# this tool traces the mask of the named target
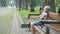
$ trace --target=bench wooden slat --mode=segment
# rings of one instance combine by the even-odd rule
[[[57,32],[49,27],[50,29],[50,34],[56,34]],[[46,27],[44,27],[41,29],[39,25],[37,28],[40,28],[38,29],[43,30],[46,34]]]
[[[45,34],[45,33],[41,31],[43,30],[41,30],[36,26],[34,26],[36,30],[39,30],[37,31],[41,34]]]
[[[60,24],[60,21],[56,20],[39,20],[45,24]]]
[[[59,17],[60,14],[55,13],[53,12],[49,12],[49,17],[50,17],[55,20],[60,20],[60,15]]]
[[[49,16],[51,19],[58,20],[60,21],[60,14],[58,14],[53,12],[49,12]],[[50,24],[53,26],[57,29],[60,29],[60,24]]]

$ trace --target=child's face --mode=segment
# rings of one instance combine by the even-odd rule
[[[49,10],[46,8],[44,8],[44,12],[47,12]]]

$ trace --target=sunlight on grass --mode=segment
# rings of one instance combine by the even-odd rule
[[[38,9],[36,9],[35,12],[30,12],[30,10],[20,10],[19,13],[22,18],[25,24],[26,22],[27,24],[28,18],[28,14],[39,14],[40,13]]]
[[[10,29],[12,22],[13,18],[13,14],[12,13],[8,13],[8,14],[3,15],[5,16],[0,16],[0,34],[9,34],[10,33]]]

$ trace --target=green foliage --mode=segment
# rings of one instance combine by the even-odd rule
[[[35,0],[36,5],[39,5],[40,1],[41,0]]]
[[[56,11],[56,13],[58,13],[59,7],[55,7]]]
[[[55,0],[55,4],[57,7],[59,3],[60,6],[60,0]]]
[[[26,23],[28,22],[28,14],[39,14],[40,13],[38,8],[37,10],[36,8],[35,12],[30,12],[30,10],[23,10],[19,11],[19,13],[22,18],[25,24]]]

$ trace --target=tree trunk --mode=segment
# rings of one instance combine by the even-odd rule
[[[15,0],[16,2],[16,7],[19,7],[19,0]]]
[[[25,2],[26,4],[25,0],[22,0],[22,9],[26,9]]]
[[[30,9],[31,7],[30,11],[33,12],[35,12],[34,7],[35,9],[35,4],[34,0],[30,0]]]
[[[60,7],[58,12],[59,14],[60,12]]]
[[[1,6],[4,7],[5,7],[6,3],[6,0],[0,0]]]
[[[21,1],[23,0],[19,0],[19,11],[21,8]]]
[[[28,0],[26,0],[26,10],[28,10]]]

